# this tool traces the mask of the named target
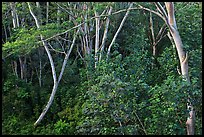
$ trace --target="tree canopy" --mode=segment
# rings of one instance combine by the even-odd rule
[[[202,135],[202,51],[202,2],[196,2],[73,2],[2,2],[2,118],[2,134],[19,135],[108,135],[180,135],[191,134]]]

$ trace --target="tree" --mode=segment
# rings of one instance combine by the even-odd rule
[[[55,94],[57,90],[57,88],[62,77],[64,70],[66,66],[67,61],[69,57],[75,43],[76,37],[79,31],[80,30],[78,30],[75,35],[73,39],[72,44],[69,50],[68,49],[66,54],[65,52],[65,56],[63,64],[61,70],[60,74],[58,78],[57,80],[57,78],[54,64],[51,54],[49,50],[46,42],[45,42],[42,34],[40,34],[41,40],[48,56],[52,70],[52,74],[54,83],[51,95],[49,100],[43,111],[38,119],[34,124],[35,126],[38,125],[43,118],[46,113],[50,107],[53,101]],[[28,1],[28,6],[31,14],[35,20],[36,25],[39,30],[40,26],[38,19],[34,14],[31,8],[31,6],[29,2]]]
[[[184,52],[183,47],[182,41],[177,28],[176,21],[174,13],[174,3],[172,2],[165,2],[165,6],[167,11],[165,11],[162,5],[158,2],[156,3],[154,3],[157,8],[158,12],[145,8],[140,5],[139,6],[143,9],[147,10],[156,14],[162,18],[165,22],[169,29],[171,35],[176,46],[177,51],[179,58],[181,69],[181,73],[183,77],[183,79],[189,83],[190,83],[190,81],[188,73],[188,57],[187,53]],[[192,135],[194,134],[195,116],[195,111],[190,100],[190,95],[189,98],[187,100],[187,110],[189,110],[189,116],[186,123],[187,129],[187,133],[188,135]]]
[[[201,41],[202,21],[201,14],[202,8],[201,4],[194,2],[178,3],[166,2],[145,3],[127,2],[62,2],[36,2],[22,3],[14,2],[8,3],[4,2],[2,8],[2,40],[3,74],[2,105],[3,122],[2,130],[3,134],[125,134],[184,134],[187,126],[187,134],[201,134],[202,124],[202,106],[201,51],[202,46]],[[186,123],[186,113],[189,115]],[[186,111],[186,98],[188,102]],[[195,108],[197,114],[195,119]],[[33,123],[37,127],[33,128]]]

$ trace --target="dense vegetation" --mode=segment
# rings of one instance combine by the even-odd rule
[[[201,33],[202,29],[202,7],[201,3],[193,2],[175,3],[175,12],[178,29],[184,45],[184,49],[188,52],[188,57],[189,73],[191,84],[187,84],[177,70],[180,66],[176,49],[167,35],[168,29],[164,30],[164,37],[159,41],[155,55],[152,51],[153,45],[150,28],[150,12],[140,9],[131,10],[111,49],[110,57],[106,59],[106,53],[111,42],[126,12],[124,11],[110,16],[110,22],[104,49],[100,54],[96,53],[94,48],[97,34],[95,22],[96,18],[92,18],[97,14],[108,13],[107,7],[111,4],[113,9],[112,13],[129,8],[129,2],[121,2],[115,3],[111,2],[97,3],[61,2],[63,3],[51,2],[30,3],[33,11],[39,20],[40,28],[36,27],[35,21],[29,10],[27,2],[2,2],[2,44],[3,42],[2,60],[2,134],[6,134],[17,135],[21,134],[26,135],[30,134],[37,135],[94,135],[107,135],[111,134],[116,135],[144,135],[148,134],[171,135],[181,135],[186,134],[186,120],[187,116],[186,99],[190,93],[196,113],[195,134],[202,135],[202,70],[201,63],[202,37]],[[59,83],[52,105],[38,126],[33,125],[42,112],[49,99],[53,85],[53,75],[49,60],[40,38],[42,34],[45,40],[57,34],[62,33],[86,21],[87,21],[87,25],[90,30],[86,32],[83,25],[77,36],[76,30],[73,29],[57,37],[48,40],[49,50],[53,59],[57,77],[60,75],[61,70],[64,59],[65,51],[69,50],[73,41],[76,34],[76,40],[68,60],[61,80]],[[154,30],[157,34],[164,23],[157,15],[152,14],[152,18],[154,23]],[[107,17],[100,17],[100,30],[99,41],[102,42]],[[151,9],[155,8],[153,4],[149,3],[139,3],[142,5]],[[96,56],[97,56],[104,55],[96,62]],[[13,18],[16,10],[18,19]],[[90,7],[88,10],[82,10],[85,6]],[[14,20],[16,20],[16,26],[14,26]],[[74,14],[75,18],[71,18]]]

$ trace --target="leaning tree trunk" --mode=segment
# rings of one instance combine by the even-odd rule
[[[110,17],[109,17],[111,14],[112,10],[112,6],[110,6],[110,8],[108,12],[108,16],[106,20],[106,23],[103,36],[102,41],[102,43],[100,47],[100,52],[99,61],[101,61],[105,46],[105,43],[107,39],[107,35],[110,21]]]
[[[43,34],[40,34],[41,40],[46,51],[49,59],[52,71],[53,79],[54,83],[51,95],[48,102],[43,111],[36,122],[35,121],[34,126],[38,125],[43,118],[50,107],[54,99],[55,94],[57,90],[59,83],[61,79],[66,66],[67,62],[72,50],[76,40],[76,38],[79,32],[79,28],[74,36],[71,47],[67,51],[65,54],[65,56],[61,70],[58,79],[57,79],[54,63],[50,52],[48,48],[47,43],[44,39],[42,35]],[[28,5],[30,12],[34,19],[37,27],[39,29],[40,27],[39,22],[37,18],[34,14],[28,1]]]
[[[188,73],[188,58],[187,53],[184,52],[183,47],[182,41],[177,28],[174,12],[174,6],[173,2],[165,2],[165,5],[167,10],[168,16],[167,23],[170,29],[170,32],[173,38],[174,42],[175,43],[179,58],[181,67],[181,73],[183,77],[183,79],[189,83],[190,83],[190,81]],[[186,122],[187,130],[187,135],[194,135],[195,131],[195,110],[194,110],[191,102],[189,98],[187,101],[187,108],[189,111],[189,115]]]
[[[124,23],[129,13],[132,6],[133,6],[133,1],[131,4],[130,2],[129,8],[128,8],[126,13],[123,18],[118,29],[115,34],[108,48],[107,54],[106,57],[107,55],[106,60],[108,60],[109,59],[110,53],[111,48],[115,42],[116,39],[120,31],[121,30]]]
[[[51,95],[47,104],[43,111],[38,119],[34,124],[36,126],[43,118],[46,113],[50,107],[53,101],[54,97],[55,94],[57,89],[58,85],[56,74],[56,73],[53,60],[50,52],[48,48],[47,43],[43,40],[43,36],[41,35],[40,35],[43,45],[47,53],[48,57],[49,58],[52,70],[52,74],[54,82],[54,83]],[[40,28],[38,19],[37,18],[32,11],[31,7],[28,1],[28,6],[31,14],[35,20],[36,25],[38,29]]]

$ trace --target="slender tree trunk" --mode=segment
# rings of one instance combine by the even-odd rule
[[[123,18],[123,19],[120,24],[120,25],[113,38],[110,45],[109,45],[107,53],[107,61],[110,55],[110,52],[111,48],[115,41],[117,37],[117,36],[119,33],[128,15],[130,11],[130,9],[133,5],[133,1],[131,4],[130,2],[130,5],[124,17]]]
[[[23,72],[25,81],[27,82],[27,67],[26,62],[27,64],[27,59],[25,55],[23,65]]]
[[[21,74],[20,72],[21,76],[21,80],[22,79],[24,78],[23,71],[23,62],[21,57],[19,57],[20,66],[20,70]]]
[[[43,118],[50,107],[52,103],[56,92],[60,81],[62,77],[64,70],[66,66],[67,61],[72,50],[75,43],[76,38],[77,34],[78,36],[79,28],[76,33],[76,34],[73,39],[72,44],[69,50],[68,49],[65,57],[63,63],[58,80],[57,80],[55,68],[53,60],[50,52],[47,45],[46,41],[44,41],[44,39],[42,35],[43,34],[40,34],[41,40],[46,51],[51,65],[52,70],[52,74],[54,83],[51,95],[48,102],[43,111],[37,120],[34,124],[34,126],[38,125]],[[41,25],[39,25],[37,17],[35,16],[33,12],[29,3],[28,1],[28,6],[31,14],[35,20],[36,25],[39,30],[40,26]]]
[[[107,37],[108,30],[109,26],[110,18],[109,17],[112,11],[112,6],[110,6],[110,8],[108,12],[108,16],[106,20],[106,23],[104,32],[101,46],[100,54],[99,61],[102,59],[103,52],[105,47],[105,44]]]
[[[40,88],[42,85],[42,64],[41,55],[41,51],[39,51],[43,49],[38,48],[39,60],[39,68],[40,66],[39,71],[39,77],[38,75],[39,83]]]
[[[6,26],[7,25],[3,24],[5,36],[5,43],[6,43],[8,38],[7,33]]]
[[[8,30],[9,34],[8,32],[9,36],[11,36],[11,30],[10,26],[8,26]]]
[[[174,42],[175,43],[179,58],[181,67],[181,73],[183,77],[183,79],[189,83],[190,83],[190,81],[188,73],[188,60],[187,53],[184,52],[183,47],[182,41],[177,28],[174,12],[174,6],[173,2],[165,2],[166,10],[167,8],[168,18],[168,23],[170,28],[170,32],[173,38]],[[188,98],[187,103],[187,108],[189,111],[189,115],[186,122],[187,130],[187,135],[194,135],[195,131],[195,111],[191,102],[190,98]]]
[[[15,3],[14,2],[10,2],[11,12],[13,25],[13,28],[16,28],[17,26],[16,22],[15,9],[14,7]]]
[[[57,7],[57,24],[60,25],[60,16],[61,12],[60,7]]]
[[[78,36],[79,29],[78,29],[75,36],[74,37],[70,48],[67,52],[64,59],[60,74],[58,78],[58,83],[59,83],[62,77],[64,70],[66,66],[67,62],[72,50],[76,40],[77,34]]]
[[[39,25],[43,24],[42,23],[42,16],[40,4],[39,2],[36,2],[37,12],[37,17],[39,20]]]
[[[155,58],[156,52],[156,43],[155,39],[153,25],[152,14],[150,11],[150,28],[152,36],[152,44],[153,48],[152,46],[153,49],[152,53]]]
[[[48,48],[47,43],[43,40],[43,36],[41,35],[40,34],[41,40],[48,56],[50,63],[51,66],[53,79],[54,83],[51,95],[48,102],[43,111],[36,122],[35,121],[34,126],[38,125],[43,118],[46,113],[50,107],[53,101],[54,97],[55,94],[57,89],[58,85],[56,74],[54,63],[50,52]],[[28,6],[31,14],[35,20],[36,25],[38,29],[40,28],[39,23],[37,18],[34,14],[28,1]]]
[[[17,27],[20,27],[19,18],[17,12],[15,8],[15,4],[14,6],[14,10],[16,18]]]
[[[96,31],[95,34],[96,35],[95,42],[95,68],[96,68],[98,61],[98,57],[99,43],[99,32],[100,18],[97,16],[99,16],[97,11],[95,11],[95,17],[96,15],[95,22]]]
[[[50,22],[49,21],[49,2],[46,2],[46,23]]]
[[[13,61],[14,71],[14,73],[18,79],[18,77],[17,64],[17,62],[15,61]]]

